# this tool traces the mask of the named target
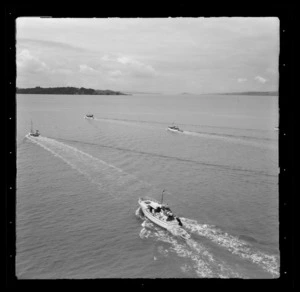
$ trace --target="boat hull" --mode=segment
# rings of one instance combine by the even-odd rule
[[[139,202],[140,208],[142,211],[145,217],[155,224],[169,231],[174,235],[179,236],[185,240],[187,240],[191,237],[185,229],[181,227],[181,226],[177,220],[178,218],[180,222],[181,222],[179,218],[175,216],[175,219],[171,221],[167,221],[165,216],[164,216],[160,213],[155,216],[154,216],[148,208],[148,206],[150,206],[155,209],[155,208],[164,206],[166,208],[167,206],[160,203],[154,200],[150,199],[146,199],[140,198],[138,202]]]
[[[153,215],[148,208],[148,204],[147,206],[140,198],[139,203],[139,204],[143,213],[149,220],[158,225],[168,230],[175,228],[180,228],[179,223],[176,221],[178,220],[170,221],[165,221],[163,218],[163,216],[158,217]],[[156,205],[159,206],[159,204]]]
[[[177,130],[168,128],[166,129],[172,132],[178,132],[176,133],[181,132],[182,134],[183,130]]]
[[[27,134],[32,137],[39,137],[41,135],[39,134],[31,133]]]

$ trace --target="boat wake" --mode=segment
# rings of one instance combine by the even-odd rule
[[[30,136],[26,136],[30,141],[40,146],[62,160],[85,177],[90,181],[102,188],[105,187],[113,190],[117,193],[125,190],[131,193],[141,189],[144,194],[153,191],[150,184],[140,180],[135,176],[128,173],[119,168],[76,148],[63,143],[51,138],[43,137],[34,138]]]
[[[170,121],[168,122],[159,121],[155,120],[143,120],[139,119],[139,120],[135,119],[121,118],[115,118],[103,117],[101,118],[95,118],[95,120],[103,121],[107,121],[128,122],[132,124],[135,123],[150,124],[154,124],[166,126],[166,125],[170,124]],[[217,126],[210,125],[206,124],[198,124],[184,123],[180,123],[180,125],[184,128],[190,128],[190,127],[202,129],[205,128],[212,129],[233,130],[240,130],[242,129],[239,127]],[[245,131],[249,132],[258,131],[265,134],[266,133],[270,131],[271,130],[266,130],[250,128],[244,128],[241,130]],[[147,115],[145,114],[151,115],[155,115],[158,113],[143,113],[140,112],[137,114],[142,115]],[[116,114],[116,113],[111,112],[110,114]],[[120,114],[119,111],[117,114]],[[129,114],[127,113],[122,113],[125,114]],[[203,132],[198,132],[201,133],[205,133]]]
[[[233,143],[241,145],[277,150],[278,148],[276,140],[260,137],[260,138],[249,136],[239,136],[227,134],[221,134],[210,132],[203,132],[183,130],[184,131],[173,131],[178,134],[182,134],[201,138],[214,139],[225,141],[229,143]],[[148,121],[143,121],[124,119],[95,118],[94,117],[93,121],[114,123],[116,124],[133,126],[136,127],[152,129],[158,129],[150,124],[156,124],[152,121],[146,122]],[[165,123],[157,123],[161,124],[165,125]],[[172,130],[168,132],[173,132]]]
[[[139,235],[141,239],[154,239],[155,241],[168,243],[169,247],[164,247],[160,246],[158,252],[164,256],[168,256],[170,253],[174,253],[178,256],[186,259],[181,270],[189,274],[195,273],[198,277],[211,278],[246,278],[237,267],[231,266],[219,257],[215,256],[210,248],[194,239],[195,235],[199,235],[208,239],[218,247],[230,253],[234,256],[238,256],[239,260],[245,260],[253,264],[257,265],[268,273],[274,278],[279,277],[279,260],[277,256],[273,255],[269,255],[260,251],[256,250],[248,243],[224,232],[211,225],[203,224],[199,224],[197,221],[185,218],[181,218],[186,228],[191,236],[188,239],[184,240],[176,234],[174,234],[157,226],[142,215],[139,207],[136,211],[136,215],[144,221],[141,223],[142,228]]]
[[[267,254],[257,250],[250,244],[236,237],[230,235],[220,230],[213,226],[205,224],[199,224],[197,221],[186,218],[181,218],[187,232],[191,236],[186,238],[180,234],[173,233],[162,229],[143,217],[138,208],[135,215],[143,220],[142,227],[140,234],[140,238],[150,238],[162,244],[162,248],[157,250],[158,256],[172,253],[184,259],[181,269],[185,273],[200,277],[225,277],[223,278],[234,277],[245,278],[244,275],[232,268],[229,264],[213,254],[210,248],[203,243],[199,243],[193,237],[201,236],[220,248],[241,259],[259,266],[273,277],[279,277],[279,260],[277,256]],[[101,189],[106,188],[113,189],[115,194],[119,194],[125,191],[131,194],[138,193],[148,196],[157,192],[152,185],[140,180],[135,176],[125,172],[121,169],[74,147],[68,145],[53,139],[41,136],[35,137],[29,135],[25,136],[33,143],[45,149],[80,173],[90,181],[98,185]],[[166,249],[168,253],[164,252]]]
[[[127,125],[136,127],[145,128],[153,129],[156,128],[152,126],[145,123],[139,123],[138,121],[134,121],[123,119],[118,119],[100,118],[94,118],[94,121],[103,122],[116,123],[114,124]]]
[[[185,230],[181,228],[175,228],[168,230],[175,236],[179,236],[183,238],[184,239],[190,239],[191,237],[189,233]]]
[[[61,139],[61,138],[58,140],[68,142],[84,144],[89,145],[93,145],[105,148],[110,149],[118,150],[135,154],[149,155],[149,156],[162,158],[165,159],[169,159],[184,162],[192,163],[196,165],[200,165],[210,167],[215,167],[219,169],[221,172],[221,170],[230,171],[235,171],[245,173],[243,172],[249,173],[246,175],[254,174],[252,175],[258,176],[256,175],[262,176],[277,177],[278,174],[268,173],[264,171],[234,167],[230,165],[219,164],[200,161],[183,158],[172,156],[161,154],[142,151],[139,150],[120,147],[101,144],[97,143],[93,143],[84,141],[73,140],[67,139]]]
[[[182,258],[180,270],[192,277],[209,278],[245,278],[241,274],[235,271],[223,261],[215,258],[209,248],[202,244],[190,238],[183,240],[178,234],[174,234],[157,226],[142,215],[139,207],[136,211],[136,215],[143,220],[141,229],[139,235],[141,239],[151,239],[163,244],[158,246],[156,251],[158,255],[154,256],[155,260],[159,259],[161,257],[167,257],[174,254],[181,258]]]
[[[203,132],[183,131],[183,134],[189,135],[202,138],[217,139],[224,141],[241,145],[258,147],[261,148],[266,148],[277,149],[277,146],[269,139],[259,139],[251,137],[245,137],[232,135],[222,134],[211,133]]]
[[[209,225],[205,224],[200,224],[195,220],[188,219],[183,217],[182,220],[187,229],[191,232],[207,238],[216,244],[220,246],[233,254],[238,256],[255,264],[256,264],[269,273],[274,277],[279,277],[279,260],[278,256],[273,255],[269,255],[260,251],[255,249],[252,245],[238,238],[220,230],[214,226]]]

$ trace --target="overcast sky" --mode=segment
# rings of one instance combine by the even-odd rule
[[[127,91],[160,92],[165,93],[204,93],[250,91],[266,91],[278,89],[279,27],[279,20],[275,18],[139,18],[81,19],[17,18],[17,86],[22,88],[39,86],[44,87],[68,86]]]

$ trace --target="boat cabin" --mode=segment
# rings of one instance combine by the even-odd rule
[[[175,219],[178,222],[179,226],[183,226],[183,225],[181,221],[178,217],[174,215],[170,208],[169,209],[168,205],[164,204],[152,199],[143,199],[143,198],[139,200],[144,204],[144,213],[146,210],[149,215],[151,214],[150,220],[153,220],[152,217],[156,218],[161,221],[166,223],[169,222],[170,224],[174,224]]]
[[[31,127],[29,135],[35,137],[36,137],[40,136],[39,130],[36,130],[36,132],[33,131],[33,125],[31,120]]]
[[[168,128],[171,130],[182,131],[178,126],[169,126]]]
[[[30,133],[30,136],[32,136],[36,137],[40,136],[39,129],[38,131],[37,129],[35,133],[33,132]]]

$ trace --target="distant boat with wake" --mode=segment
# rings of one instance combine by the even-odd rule
[[[183,130],[182,130],[177,126],[171,125],[173,126],[170,126],[166,129],[173,132],[183,132]]]
[[[94,119],[94,115],[92,114],[86,114],[84,118],[87,119]]]
[[[38,137],[40,136],[40,134],[39,130],[36,130],[34,133],[33,129],[33,125],[31,120],[31,129],[29,133],[29,136]]]

